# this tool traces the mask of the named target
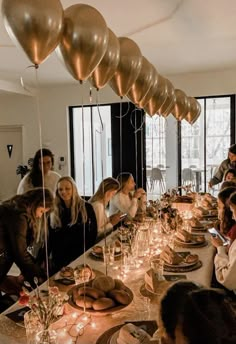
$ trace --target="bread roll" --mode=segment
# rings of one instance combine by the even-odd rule
[[[93,298],[96,299],[103,297],[105,297],[105,293],[101,290],[87,286],[83,287],[80,287],[78,290],[78,295],[83,296],[81,295],[85,295]]]
[[[127,305],[131,302],[131,298],[129,294],[126,291],[122,290],[112,289],[108,294],[108,296],[114,300],[118,303],[123,305]]]
[[[115,283],[112,277],[108,276],[99,276],[95,278],[92,283],[92,287],[103,291],[106,293],[115,288]]]
[[[189,254],[186,258],[185,256],[184,262],[187,263],[197,263],[198,259],[199,259],[198,255],[194,254]]]
[[[66,266],[67,267],[63,267],[60,271],[60,276],[64,278],[73,278],[74,276],[74,269],[72,267]]]
[[[103,250],[101,246],[94,246],[92,249],[92,250],[94,253],[102,255],[103,254]]]
[[[124,282],[119,279],[114,279],[115,285],[114,289],[118,289],[118,290],[126,288],[125,287]]]
[[[75,301],[76,304],[80,307],[84,307],[89,309],[92,308],[93,302],[94,304],[94,299],[90,297],[86,296],[78,296],[76,300]]]
[[[114,307],[116,305],[114,300],[110,298],[105,297],[97,299],[93,302],[92,306],[94,310],[104,310]]]
[[[205,242],[205,236],[203,235],[194,235],[193,238],[194,241],[198,243],[202,243]]]

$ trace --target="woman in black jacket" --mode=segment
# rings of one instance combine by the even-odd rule
[[[52,260],[54,271],[59,271],[62,267],[67,265],[78,257],[95,244],[97,233],[97,223],[95,214],[92,206],[87,202],[86,202],[79,196],[75,182],[71,177],[67,176],[59,179],[57,186],[55,201],[55,207],[54,211],[51,215],[50,222],[50,242],[52,253]]]
[[[40,241],[44,245],[44,232],[41,220],[44,213],[49,212],[53,207],[53,196],[48,189],[36,188],[21,195],[16,196],[5,202],[0,205],[0,282],[3,286],[7,278],[7,274],[14,262],[18,266],[25,280],[34,285],[34,277],[38,278],[39,283],[43,282],[46,278],[45,273],[35,259],[29,252],[29,247],[36,243],[39,245]]]

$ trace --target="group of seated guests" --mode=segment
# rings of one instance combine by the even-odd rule
[[[117,179],[109,177],[103,180],[95,193],[88,202],[81,198],[74,180],[69,176],[62,177],[52,170],[53,164],[53,155],[49,149],[43,149],[36,152],[31,171],[20,181],[16,196],[0,204],[0,290],[10,294],[19,292],[25,279],[33,286],[35,286],[34,280],[36,276],[40,284],[47,278],[45,266],[45,250],[50,256],[50,273],[54,273],[74,260],[95,244],[98,239],[121,221],[121,215],[125,213],[130,218],[134,217],[138,209],[140,202],[141,207],[145,206],[144,190],[140,188],[135,191],[135,183],[132,175],[128,173],[120,174]],[[17,277],[7,275],[14,262],[19,268],[22,274]],[[110,216],[108,215],[107,206],[110,200]]]

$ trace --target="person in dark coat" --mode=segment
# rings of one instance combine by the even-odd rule
[[[9,289],[14,289],[14,282],[16,287],[17,282],[14,278],[7,275],[14,262],[18,266],[24,279],[34,286],[34,278],[37,277],[39,284],[45,280],[47,276],[37,261],[37,257],[33,257],[28,248],[35,243],[39,244],[40,241],[44,245],[44,233],[41,219],[44,213],[48,213],[53,207],[54,200],[51,192],[47,189],[40,188],[36,188],[21,195],[16,196],[4,202],[0,206],[0,290],[7,292],[4,288]]]
[[[94,211],[92,205],[85,201],[79,196],[76,184],[72,178],[68,176],[66,176],[59,179],[57,186],[55,201],[55,208],[50,217],[50,244],[52,255],[53,272],[60,270],[62,267],[67,265],[78,257],[95,244],[97,235],[97,225],[96,216]]]

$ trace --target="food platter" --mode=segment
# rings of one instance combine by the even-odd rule
[[[122,289],[127,292],[130,297],[130,302],[127,304],[126,305],[118,304],[115,306],[107,309],[101,310],[95,310],[90,308],[86,308],[86,312],[88,312],[96,316],[103,315],[109,315],[117,312],[123,309],[129,305],[132,302],[133,298],[133,294],[131,290],[127,287],[126,286]],[[73,291],[79,287],[77,286],[73,286],[68,292],[69,299],[68,302],[70,305],[76,309],[83,311],[84,311],[84,307],[81,307],[77,305],[73,299]]]
[[[196,235],[192,235],[192,236],[191,240],[186,242],[179,239],[180,238],[175,237],[174,241],[177,246],[189,248],[197,248],[204,247],[208,245],[208,243],[205,238],[205,237],[200,241],[195,240],[200,237],[200,236]],[[202,234],[201,236],[202,237]]]
[[[199,259],[198,261],[191,265],[180,266],[176,265],[169,266],[164,265],[164,271],[169,272],[175,273],[182,272],[188,272],[193,271],[199,269],[202,265],[202,263]]]
[[[170,264],[166,262],[164,262],[164,271],[165,269],[166,268],[171,267],[175,268],[173,267],[180,268],[185,268],[190,267],[194,265],[198,262],[199,259],[197,257],[196,260],[191,262],[185,262],[184,260],[178,264]],[[189,254],[188,256],[194,256],[190,254]]]

